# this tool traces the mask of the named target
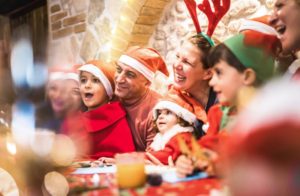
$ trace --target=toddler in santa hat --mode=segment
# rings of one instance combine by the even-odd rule
[[[171,161],[174,162],[181,153],[178,141],[178,137],[180,137],[185,141],[190,142],[193,135],[194,128],[193,125],[196,120],[196,117],[192,110],[191,106],[174,96],[169,95],[157,103],[153,109],[154,126],[157,132],[158,132],[154,138],[147,153],[149,160],[153,160],[158,159],[159,162],[166,165]]]
[[[126,119],[126,113],[119,101],[113,101],[114,84],[113,79],[114,71],[114,66],[110,64],[105,64],[100,61],[95,60],[86,63],[78,69],[80,73],[79,75],[80,91],[81,96],[84,103],[87,108],[87,111],[83,113],[83,119],[85,127],[91,139],[91,152],[89,157],[93,159],[97,159],[101,157],[113,157],[117,153],[121,153],[134,151],[135,149],[130,128]]]
[[[213,151],[218,152],[223,141],[227,139],[230,128],[237,114],[253,95],[256,88],[260,86],[274,76],[275,70],[274,64],[277,52],[280,51],[280,43],[276,35],[276,31],[268,25],[259,21],[259,19],[248,20],[249,25],[244,25],[242,31],[238,34],[233,36],[217,46],[210,52],[208,59],[210,67],[212,68],[213,76],[209,83],[212,88],[216,92],[219,103],[211,108],[208,113],[208,123],[206,124],[207,134],[199,140],[200,145]],[[179,172],[181,175],[192,173],[192,168],[186,170],[178,162]],[[209,168],[206,164],[199,163],[199,165]],[[206,163],[209,164],[213,163],[213,161]]]

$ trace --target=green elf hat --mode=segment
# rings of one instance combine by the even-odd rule
[[[276,54],[280,51],[281,46],[280,41],[277,37],[277,33],[272,27],[268,25],[268,16],[264,16],[262,17],[250,20],[244,20],[242,24],[240,29],[240,33],[226,40],[224,43],[239,60],[244,66],[248,68],[252,68],[255,72],[257,76],[260,81],[265,81],[272,77],[275,73],[275,66],[274,66]]]

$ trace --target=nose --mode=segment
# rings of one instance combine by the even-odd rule
[[[121,83],[125,81],[125,76],[123,72],[119,73],[116,73],[115,76],[115,82],[117,83]]]
[[[91,82],[92,81],[88,80],[84,83],[84,88],[87,89],[89,89],[91,86]]]
[[[214,73],[212,76],[212,77],[209,82],[209,86],[213,87],[216,83],[216,77]]]
[[[278,19],[277,15],[277,11],[274,9],[271,14],[269,18],[268,23],[273,27],[275,27],[276,23]]]
[[[173,67],[174,70],[182,70],[183,68],[183,67],[180,60],[176,60],[176,62],[174,62]]]

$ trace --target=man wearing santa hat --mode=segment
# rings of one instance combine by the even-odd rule
[[[168,76],[166,65],[162,58],[157,51],[151,48],[144,48],[135,46],[128,49],[119,59],[116,64],[115,83],[115,94],[120,100],[128,114],[127,118],[133,137],[135,146],[137,151],[145,151],[152,141],[155,134],[152,124],[152,109],[161,96],[149,88],[154,78],[155,72],[159,71]]]

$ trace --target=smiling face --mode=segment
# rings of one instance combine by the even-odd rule
[[[80,88],[79,88],[81,96],[85,106],[89,109],[88,110],[96,109],[96,108],[105,104],[109,101],[109,98],[106,92],[104,87],[99,79],[92,74],[88,72],[84,71],[81,71],[80,76]]]
[[[164,134],[165,133],[171,128],[178,123],[178,119],[176,115],[176,114],[171,111],[167,109],[159,109],[157,112],[158,114],[156,122],[155,122],[158,129],[160,133]]]
[[[190,42],[189,41],[185,41],[182,46],[178,52],[176,56],[177,58],[173,66],[174,76],[174,87],[180,90],[189,92],[193,90],[196,86],[210,79],[211,75],[210,76],[210,71],[208,68],[207,70],[203,68],[203,65],[201,59],[203,54],[202,53],[197,47]]]
[[[67,94],[65,94],[65,91],[64,80],[53,80],[48,83],[47,90],[47,96],[51,104],[52,109],[55,114],[58,115],[63,115],[67,108]]]
[[[81,108],[81,106],[82,102],[80,93],[79,88],[79,83],[77,81],[69,79],[70,80],[66,80],[65,83],[66,89],[65,94],[69,95],[68,104],[69,102],[69,108],[68,106],[70,112],[77,111]]]
[[[272,16],[270,20],[271,25],[274,27],[279,34],[279,37],[282,44],[282,46],[285,51],[300,50],[300,1],[298,0],[277,0],[275,4],[274,10]]]
[[[149,87],[150,86],[150,82],[140,73],[136,70],[124,64],[125,63],[118,62],[116,66],[115,79],[114,77],[115,85],[115,95],[120,98],[120,100],[124,103],[129,103],[133,102],[143,96]]]
[[[212,72],[213,72],[213,76],[209,83],[209,84],[217,94],[217,97],[220,103],[227,103],[231,104],[235,102],[238,94],[238,92],[244,84],[244,73],[239,72],[238,70],[231,66],[223,60],[219,60],[221,61],[214,65]]]

